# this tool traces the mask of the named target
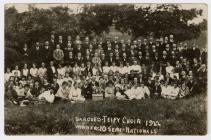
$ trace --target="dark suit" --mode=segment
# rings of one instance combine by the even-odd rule
[[[87,87],[83,87],[81,92],[82,96],[85,96],[83,97],[87,100],[91,100],[92,98],[93,90],[91,86],[91,84],[87,84],[89,85]]]
[[[30,58],[30,53],[29,49],[24,50],[23,48],[21,52],[21,53],[23,56],[24,60],[28,61]]]
[[[53,72],[53,68],[49,66],[47,69],[47,74],[49,82],[52,82],[53,80],[54,74],[57,74],[57,70],[55,66],[54,65],[55,71],[56,72]]]
[[[41,87],[33,87],[32,91],[31,92],[31,93],[33,96],[38,97],[40,95]]]
[[[47,64],[52,58],[53,60],[52,56],[52,52],[53,53],[51,48],[50,47],[48,48],[43,48],[42,51],[43,59]]]
[[[156,85],[158,86],[154,85],[152,88],[152,90],[151,95],[150,93],[151,98],[156,98],[160,97],[161,93],[162,90],[160,85]],[[157,94],[158,95],[155,94],[156,92]]]
[[[33,49],[31,50],[31,54],[29,55],[33,56],[33,61],[39,64],[40,64],[43,59],[41,58],[43,58],[41,48],[37,49]]]
[[[192,60],[194,58],[199,59],[200,57],[200,49],[198,48],[192,48],[191,50],[191,54]]]

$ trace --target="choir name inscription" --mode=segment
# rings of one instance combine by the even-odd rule
[[[154,135],[159,134],[159,132],[161,125],[159,121],[151,120],[147,120],[140,118],[129,118],[124,116],[122,117],[116,117],[103,116],[99,117],[75,117],[75,125],[77,129],[87,131],[91,131],[103,133],[109,133],[128,134],[149,134]]]

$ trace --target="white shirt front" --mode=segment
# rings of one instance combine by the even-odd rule
[[[56,73],[56,70],[54,66],[51,66],[52,72],[55,73]]]

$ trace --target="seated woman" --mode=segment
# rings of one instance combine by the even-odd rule
[[[118,68],[119,73],[122,75],[123,75],[127,72],[124,68],[123,62],[120,62],[120,66]]]
[[[55,98],[54,91],[52,88],[48,88],[48,89],[45,90],[44,88],[43,92],[38,96],[38,99],[49,103],[54,103]]]
[[[141,66],[137,64],[139,63],[135,60],[134,59],[133,64],[131,67],[131,71],[132,70],[136,73],[141,73],[142,68],[141,67]]]
[[[86,100],[91,100],[92,98],[93,90],[92,85],[87,81],[89,80],[85,80],[83,86],[82,85],[82,90],[81,95],[84,96]]]
[[[30,86],[27,84],[26,83],[22,89],[22,87],[17,90],[16,89],[17,95],[17,99],[19,99],[15,101],[19,101],[15,103],[20,104],[20,106],[24,106],[28,105],[31,100],[33,97],[30,90]]]
[[[185,82],[183,82],[180,88],[178,96],[180,98],[184,98],[184,97],[189,95],[190,93],[190,91],[188,87]]]
[[[165,98],[170,99],[176,99],[178,96],[179,92],[179,88],[177,84],[177,82],[172,82],[170,86],[168,86],[166,90],[168,92],[166,93],[165,94]]]
[[[69,93],[68,82],[66,82],[64,81],[60,87],[55,95],[57,99],[55,100],[59,99],[57,100],[68,100],[69,98],[68,99]]]
[[[130,100],[135,99],[135,97],[133,92],[134,90],[132,86],[132,88],[128,85],[129,86],[125,86],[124,90],[125,88],[125,92],[124,92],[128,98]]]
[[[161,85],[160,84],[161,88],[161,97],[166,98],[168,94],[168,89],[167,91],[168,87],[167,89],[168,85],[164,82],[166,81],[162,80],[160,81]]]
[[[58,85],[56,77],[53,77],[53,82],[50,84],[52,89],[53,89],[56,94],[59,88],[59,83]]]
[[[8,66],[6,72],[4,75],[4,79],[5,83],[9,81],[10,77],[13,76],[13,75],[10,68]]]
[[[79,102],[84,102],[85,100],[85,99],[81,94],[81,90],[78,86],[78,84],[76,81],[73,86],[72,88],[71,86],[70,92],[68,97],[71,101],[72,103]]]
[[[104,74],[108,74],[109,70],[110,72],[110,68],[107,60],[105,63],[105,66],[103,66],[103,72]]]
[[[144,85],[145,84],[143,82],[139,84],[142,86],[138,87],[138,91],[137,89],[138,92],[136,94],[136,99],[144,99],[150,97],[150,91],[148,87]]]
[[[24,98],[25,94],[24,93],[24,87],[22,83],[23,82],[19,82],[19,85],[17,86],[15,86],[15,90],[17,93],[18,98]]]
[[[31,94],[35,97],[38,97],[39,96],[41,92],[39,91],[41,91],[41,87],[39,81],[35,81],[34,85],[31,92],[33,93]]]
[[[112,81],[108,81],[107,85],[108,83],[108,85],[105,89],[105,98],[112,99],[116,96],[114,96],[114,91],[115,89]]]
[[[61,75],[61,77],[64,77],[65,75],[66,70],[65,72],[66,69],[61,65],[63,64],[58,64],[58,68],[57,69],[58,75]]]
[[[115,87],[115,94],[114,92],[116,99],[121,100],[127,100],[128,99],[127,95],[123,93],[124,92],[120,89],[120,85],[117,84]]]
[[[173,72],[174,67],[172,66],[171,66],[170,62],[167,62],[166,71],[166,73],[172,74]]]
[[[72,81],[74,80],[70,77],[70,73],[66,72],[64,77],[63,80],[64,81],[68,82],[69,80]],[[62,80],[61,79],[61,81],[62,81]]]

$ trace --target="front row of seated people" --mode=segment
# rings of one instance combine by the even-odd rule
[[[106,85],[104,90],[99,88],[94,90],[93,89],[94,86],[90,87],[90,83],[87,79],[83,85],[78,82],[73,80],[63,81],[60,86],[57,83],[53,89],[52,86],[53,85],[45,87],[44,85],[40,90],[38,95],[36,92],[36,86],[37,88],[37,92],[40,87],[38,82],[36,80],[33,90],[30,90],[30,85],[19,82],[19,85],[17,86],[11,84],[11,90],[17,94],[11,93],[13,94],[12,99],[13,103],[23,106],[27,105],[31,101],[35,101],[39,103],[52,103],[60,101],[69,101],[72,103],[76,103],[76,102],[80,103],[93,98],[88,96],[92,96],[94,92],[98,91],[97,94],[102,93],[104,99],[130,100],[139,100],[147,98],[157,98],[176,99],[185,97],[190,94],[190,90],[186,83],[186,82],[179,83],[173,80],[169,85],[163,80],[154,82],[154,86],[149,88],[144,82],[138,82],[138,78],[135,77],[133,84],[125,84],[122,82],[115,84],[111,81],[108,81]]]

